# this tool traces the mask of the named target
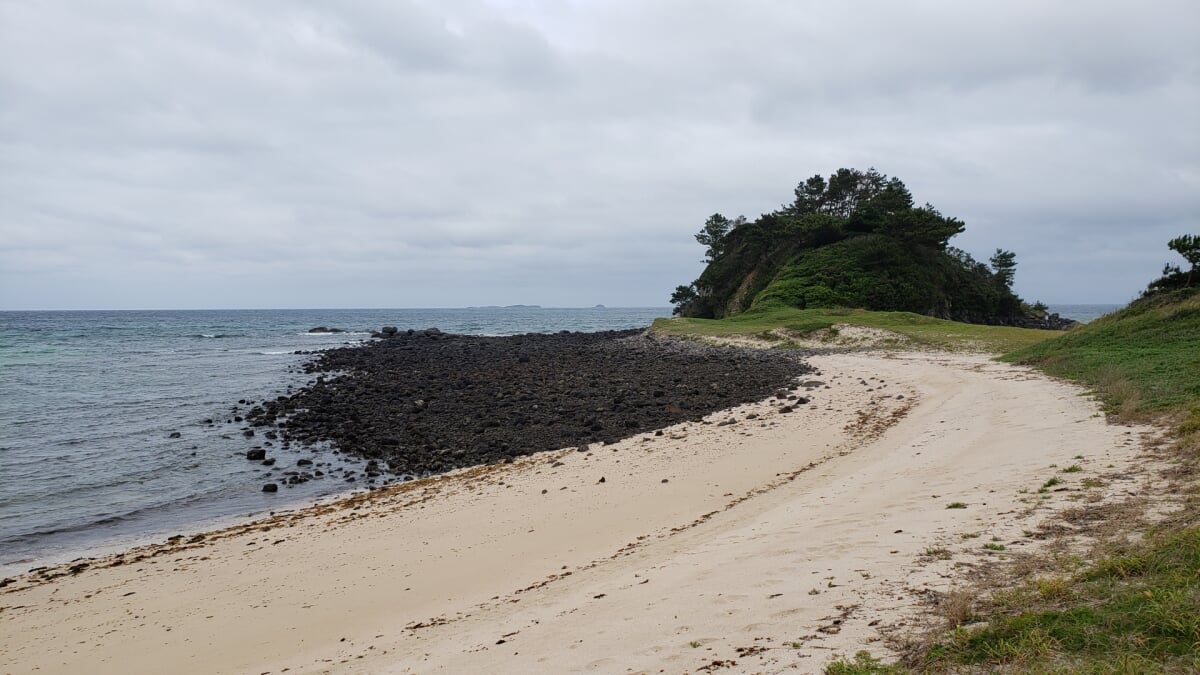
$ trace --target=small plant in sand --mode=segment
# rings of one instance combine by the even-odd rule
[[[1039,490],[1039,493],[1043,493],[1047,492],[1051,488],[1061,484],[1062,480],[1057,477],[1052,477],[1043,484]]]
[[[951,551],[944,547],[928,547],[925,551],[925,555],[931,557],[943,560],[951,559],[952,555]]]
[[[1045,579],[1040,579],[1035,582],[1038,594],[1043,600],[1055,600],[1068,598],[1071,594],[1071,582],[1067,579],[1059,577]]]
[[[882,660],[872,657],[869,652],[863,650],[856,653],[853,659],[840,658],[826,665],[824,672],[827,675],[888,675],[906,673],[910,671],[902,667],[885,664]]]
[[[1063,473],[1073,473],[1080,472],[1083,470],[1081,466],[1077,464],[1074,464],[1068,467],[1067,467],[1062,470]]]
[[[945,507],[948,509],[963,509],[967,508],[967,504],[963,502],[956,501],[950,503]]]
[[[689,646],[693,648],[697,648],[701,646],[702,645],[701,641],[697,640],[692,640],[694,641],[689,642]]]
[[[950,626],[962,626],[973,622],[975,618],[974,606],[976,599],[976,595],[970,591],[958,589],[948,592],[939,602],[939,611]]]
[[[1085,488],[1098,488],[1105,487],[1109,484],[1099,479],[1093,478],[1084,478],[1081,484]]]
[[[1002,551],[1006,550],[1006,545],[993,542],[988,543],[984,544],[983,548],[994,551]]]
[[[962,539],[966,540],[980,537],[982,533],[976,532],[971,532],[967,533],[963,533],[960,535]]]

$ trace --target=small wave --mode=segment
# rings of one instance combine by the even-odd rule
[[[188,337],[204,339],[218,339],[240,337],[245,337],[241,334],[226,334],[220,333],[214,334],[203,333],[199,334],[193,334],[188,336]]]
[[[262,355],[286,355],[293,354],[295,350],[286,350],[284,351],[261,351],[256,353]]]

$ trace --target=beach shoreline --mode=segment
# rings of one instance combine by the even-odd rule
[[[1030,504],[1021,496],[1067,463],[1081,464],[1083,476],[1115,473],[1132,486],[1146,471],[1137,440],[1154,429],[1108,426],[1079,388],[977,355],[872,352],[811,357],[821,375],[809,375],[811,402],[784,413],[787,400],[768,399],[606,445],[550,451],[385,488],[164,544],[17,577],[0,591],[1,652],[13,672],[153,672],[169,664],[175,672],[450,672],[694,671],[718,662],[734,671],[819,670],[832,656],[864,649],[886,656],[891,640],[919,625],[930,594],[943,593],[1003,553],[980,547],[992,537],[1025,551],[1039,544],[1021,534],[1084,491],[1078,484]]]

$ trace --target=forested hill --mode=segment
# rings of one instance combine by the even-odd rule
[[[997,249],[987,265],[948,244],[952,237],[964,231],[964,222],[941,214],[932,205],[915,206],[912,195],[902,181],[871,170],[840,169],[828,178],[815,175],[795,188],[793,201],[750,222],[742,216],[731,220],[718,213],[710,217],[695,238],[706,247],[706,268],[692,284],[678,287],[672,297],[675,313],[690,317],[721,318],[750,310],[785,306],[802,308],[850,307],[884,311],[907,311],[973,323],[1036,325],[1044,323],[1011,291],[1016,264],[1013,252]]]

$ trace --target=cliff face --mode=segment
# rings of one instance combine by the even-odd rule
[[[950,238],[964,230],[963,222],[943,216],[931,206],[915,207],[902,181],[875,173],[843,169],[826,179],[816,176],[796,188],[796,201],[753,221],[727,219],[718,214],[711,217],[697,239],[708,246],[709,264],[697,280],[676,290],[676,313],[692,317],[721,318],[754,309],[777,307],[855,307],[883,311],[907,311],[975,323],[1020,325],[1029,318],[1011,287],[1015,263],[1013,254],[998,249],[990,268],[947,244]]]

